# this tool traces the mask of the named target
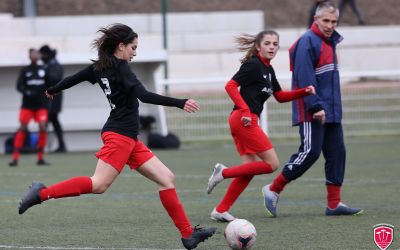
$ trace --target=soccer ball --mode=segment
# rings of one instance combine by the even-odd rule
[[[251,248],[255,244],[257,234],[254,225],[250,222],[244,219],[235,219],[226,226],[224,234],[226,240],[229,247],[234,250],[246,250]]]

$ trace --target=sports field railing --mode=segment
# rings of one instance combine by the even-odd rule
[[[370,78],[388,78],[399,79],[400,71],[387,71],[385,72],[367,72],[363,74],[355,72],[347,74],[343,73],[341,78],[348,78],[369,79],[360,82],[342,84],[343,123],[346,136],[365,135],[400,134],[400,80],[374,80]],[[231,140],[227,119],[234,105],[226,93],[224,87],[229,78],[217,77],[219,78],[205,78],[173,79],[158,81],[159,89],[175,97],[184,98],[190,97],[198,101],[200,105],[200,112],[193,114],[187,114],[178,109],[166,108],[165,112],[168,131],[174,133],[180,137],[182,141],[194,141]],[[267,102],[260,123],[270,137],[298,137],[298,129],[291,126],[291,103],[278,103],[272,96]],[[282,82],[290,82],[290,75],[279,79]],[[291,86],[281,86],[286,90]]]

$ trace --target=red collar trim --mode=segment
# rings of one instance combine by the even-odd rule
[[[316,23],[317,22],[314,22],[311,27],[311,29],[313,32],[324,40],[327,41],[328,41],[330,40],[326,37],[324,35],[321,31]]]
[[[262,56],[261,55],[259,51],[257,54],[258,57],[263,63],[266,67],[270,67],[270,60],[267,59]]]

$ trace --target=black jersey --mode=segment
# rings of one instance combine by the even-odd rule
[[[139,104],[138,99],[143,102],[167,106],[174,106],[182,109],[187,99],[177,99],[163,96],[147,91],[131,70],[127,61],[118,59],[113,56],[113,66],[101,72],[95,71],[93,64],[80,71],[74,75],[67,77],[55,86],[49,88],[48,91],[51,94],[57,93],[64,89],[71,87],[81,82],[88,81],[93,84],[98,84],[106,95],[111,108],[110,115],[101,132],[111,131],[136,139],[138,134],[139,124]]]
[[[44,66],[44,67],[46,71],[46,82],[47,80],[49,86],[51,86],[55,85],[62,80],[63,76],[64,70],[60,63],[54,58],[51,58]],[[49,114],[57,114],[57,113],[61,112],[62,104],[62,93],[60,93],[60,94],[54,97],[49,103]]]
[[[21,108],[23,108],[35,110],[43,108],[47,108],[48,101],[45,95],[45,91],[48,86],[47,86],[45,78],[45,71],[43,67],[39,65],[35,65],[31,64],[31,65],[24,67],[21,71],[18,78],[17,83],[17,90],[23,94],[23,98]]]
[[[240,86],[240,93],[242,97],[248,106],[251,112],[257,114],[259,117],[263,109],[263,105],[266,100],[275,92],[282,90],[276,78],[274,70],[272,66],[270,65],[267,67],[261,60],[258,56],[253,56],[242,64],[238,72],[234,75],[232,79],[237,82]],[[237,109],[236,105],[233,109]]]

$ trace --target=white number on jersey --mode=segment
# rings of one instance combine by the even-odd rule
[[[104,87],[103,90],[110,104],[111,109],[115,109],[116,107],[116,105],[112,103],[112,102],[109,96],[111,95],[111,90],[109,82],[107,78],[101,78],[102,83],[105,85],[105,89]]]

